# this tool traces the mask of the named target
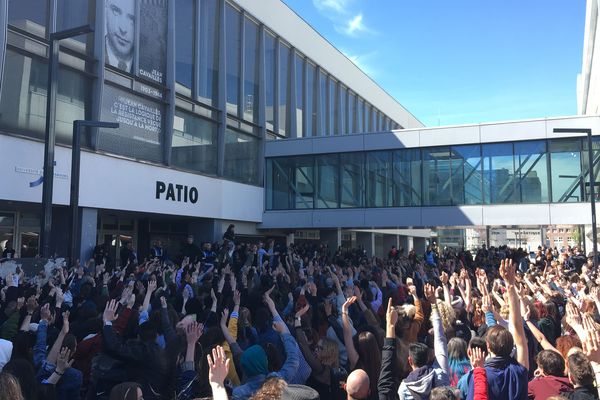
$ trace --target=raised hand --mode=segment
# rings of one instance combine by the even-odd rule
[[[70,312],[68,311],[66,311],[62,313],[63,319],[63,323],[61,331],[61,334],[65,335],[69,333],[70,326],[69,324],[69,320]]]
[[[236,290],[235,291],[233,296],[234,304],[234,305],[239,306],[241,301],[241,295],[240,291]]]
[[[484,366],[484,355],[483,351],[479,348],[478,347],[474,347],[469,349],[468,348],[468,353],[469,359],[473,368],[482,367]]]
[[[514,285],[516,280],[515,275],[515,267],[510,259],[502,259],[499,271],[501,276],[507,284],[508,285]]]
[[[70,349],[67,347],[63,347],[60,351],[57,358],[55,372],[61,375],[69,368],[70,368],[74,361],[74,359],[70,359],[71,353]]]
[[[207,359],[209,368],[209,382],[212,384],[216,384],[222,386],[225,379],[228,373],[230,360],[226,356],[223,347],[217,345],[212,351],[212,358],[210,354],[207,355]]]
[[[436,302],[435,289],[431,284],[427,283],[424,288],[424,291],[425,297],[431,304],[435,304]]]
[[[117,316],[118,302],[114,299],[107,303],[103,315],[103,320],[105,324],[108,322],[112,322],[117,319],[118,315]]]
[[[393,307],[392,302],[392,298],[390,297],[388,301],[387,309],[386,314],[386,325],[388,328],[392,328],[396,325],[398,318],[398,314],[395,308]]]
[[[297,311],[295,315],[296,318],[300,318],[305,315],[308,311],[310,307],[311,306],[307,303],[304,307]]]
[[[48,302],[41,307],[40,314],[40,319],[47,321],[49,324],[50,322],[52,317],[51,314]]]
[[[163,296],[160,297],[161,307],[164,309],[168,308],[167,307],[167,302],[165,297]]]
[[[148,293],[152,294],[156,289],[157,287],[157,281],[155,280],[150,280],[148,283]]]
[[[220,322],[221,326],[223,327],[227,326],[227,322],[229,315],[229,310],[228,308],[224,308]]]
[[[447,273],[444,270],[441,274],[440,279],[443,285],[447,285],[449,281],[449,277]]]
[[[27,312],[30,314],[31,314],[37,309],[38,305],[38,303],[34,295],[32,295],[27,299],[26,308]]]
[[[197,343],[201,336],[202,336],[204,327],[202,323],[198,323],[194,321],[192,322],[186,326],[186,340],[188,344],[193,344]]]
[[[352,296],[346,300],[342,306],[342,311],[343,313],[347,313],[348,309],[349,309],[350,305],[354,304],[357,300],[357,298],[356,296]]]

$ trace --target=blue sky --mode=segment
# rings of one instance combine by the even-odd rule
[[[576,78],[581,68],[585,11],[585,0],[283,0],[296,12],[359,66],[427,126],[447,125],[567,115],[576,114]]]

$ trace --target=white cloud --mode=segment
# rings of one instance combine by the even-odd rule
[[[347,11],[348,0],[313,0],[313,3],[316,8],[321,11],[333,11],[339,14],[345,14]]]
[[[358,33],[371,33],[371,30],[366,27],[363,22],[363,16],[361,12],[359,14],[347,21],[347,26],[343,29],[343,33],[344,33],[350,36],[354,36]]]

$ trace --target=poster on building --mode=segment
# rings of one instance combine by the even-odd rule
[[[99,149],[139,159],[161,162],[162,158],[163,106],[160,104],[109,85],[105,85],[103,94],[102,117],[103,121],[120,123],[119,129],[104,129],[99,138]]]
[[[105,0],[105,63],[128,73],[132,73],[133,63],[135,51],[136,11],[136,0]]]
[[[137,45],[138,59],[138,75],[160,84],[165,83],[167,42],[168,0],[105,0],[105,51],[106,63],[127,73],[133,73],[134,62]],[[136,9],[139,5],[139,21],[136,17]],[[139,41],[136,41],[136,29],[139,30]]]
[[[165,80],[166,65],[167,43],[168,0],[140,0],[140,29],[139,52],[139,75],[160,84],[164,84]]]

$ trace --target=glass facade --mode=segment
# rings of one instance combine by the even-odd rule
[[[589,179],[586,139],[572,138],[568,139],[526,141],[506,143],[478,144],[364,152],[313,155],[294,157],[276,157],[267,159],[267,173],[266,198],[267,209],[397,207],[474,205],[491,204],[556,203],[590,201],[583,193]],[[306,187],[305,182],[314,182],[309,191],[316,201],[299,203],[289,199],[299,196],[297,177],[294,173],[288,173],[289,182],[275,186],[274,182],[281,177],[275,172],[294,168],[300,161],[304,171],[302,185]],[[593,144],[596,180],[600,178],[600,137],[595,137]]]
[[[258,158],[264,140],[292,137],[340,135],[365,131],[365,120],[375,123],[375,114],[388,117],[373,108],[368,116],[364,109],[365,99],[351,90],[353,82],[345,82],[332,75],[308,56],[301,53],[232,0],[211,0],[135,1],[135,11],[126,11],[131,46],[120,54],[109,39],[116,22],[109,20],[111,13],[107,12],[103,21],[95,19],[97,0],[8,0],[7,39],[2,45],[6,54],[0,97],[0,128],[4,133],[28,136],[36,140],[44,140],[47,76],[48,33],[90,23],[98,34],[107,35],[105,44],[96,49],[94,33],[62,40],[57,101],[57,143],[70,144],[73,120],[98,118],[121,123],[119,130],[100,129],[96,135],[85,138],[83,144],[89,149],[133,159],[262,186],[263,170]],[[342,202],[344,207],[353,207],[366,202],[367,189],[362,183],[364,172],[357,176],[359,162],[351,158],[336,161],[345,171],[334,188],[325,178],[301,183],[304,190],[311,186],[313,195],[303,195],[293,201],[300,205],[300,198],[311,207],[326,207]],[[312,174],[318,169],[332,172],[333,165],[326,163],[293,173],[298,178]],[[355,116],[359,102],[363,106],[360,117]],[[174,74],[167,74],[167,65],[174,65]],[[96,68],[100,59],[105,61],[105,68]],[[387,196],[393,198],[391,185]],[[362,128],[357,131],[357,117]],[[166,47],[174,42],[174,49]]]

